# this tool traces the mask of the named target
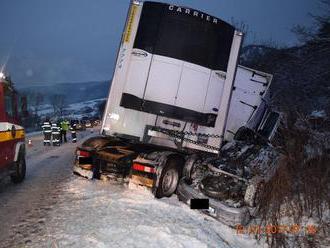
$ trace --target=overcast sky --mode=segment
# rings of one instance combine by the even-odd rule
[[[18,86],[26,86],[37,83],[81,82],[103,80],[109,80],[112,76],[115,57],[129,4],[129,0],[0,0],[0,62],[4,64],[9,56],[7,69]],[[238,22],[243,22],[247,24],[251,33],[248,42],[273,40],[282,45],[292,46],[298,41],[290,31],[292,25],[299,24],[309,26],[314,22],[308,13],[318,14],[321,10],[317,0],[163,0],[166,2],[198,9],[229,22],[233,18]]]

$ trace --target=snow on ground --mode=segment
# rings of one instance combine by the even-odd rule
[[[310,117],[317,118],[324,118],[326,117],[326,113],[325,110],[314,110],[310,115]]]
[[[224,225],[212,218],[190,208],[178,200],[175,194],[172,198],[155,199],[150,192],[142,189],[132,189],[125,185],[103,181],[85,179],[72,174],[73,152],[76,145],[69,142],[59,147],[43,147],[42,142],[42,136],[31,136],[33,147],[27,147],[27,177],[24,183],[20,185],[5,185],[0,192],[0,221],[6,228],[0,232],[0,247],[122,247],[247,247],[257,247],[256,241],[251,237],[236,234],[236,230]],[[80,143],[85,136],[96,135],[88,131],[78,133]]]
[[[196,211],[190,210],[188,206],[178,201],[176,196],[164,199],[155,199],[150,192],[139,189],[131,189],[125,186],[101,181],[90,181],[76,176],[65,187],[58,206],[50,214],[50,218],[46,229],[48,234],[39,240],[40,248],[45,242],[62,247],[179,247],[256,247],[255,241],[245,237],[237,236],[235,230],[225,226],[215,220]]]
[[[93,116],[97,114],[98,110],[98,106],[101,102],[106,100],[108,98],[99,98],[101,99],[96,99],[82,102],[69,104],[65,109],[65,112],[70,113],[67,117],[79,119],[85,116]],[[45,105],[41,105],[39,112],[38,110],[38,115],[42,117],[53,114],[53,109],[52,105],[48,104],[43,104]]]
[[[27,138],[28,138],[35,136],[43,134],[42,133],[42,132],[40,129],[39,131],[35,131],[26,133],[25,136]]]

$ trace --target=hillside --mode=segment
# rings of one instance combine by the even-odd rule
[[[68,104],[83,102],[96,99],[106,98],[109,90],[110,85],[110,81],[100,81],[98,82],[91,82],[71,83],[49,84],[45,84],[32,86],[23,88],[19,88],[20,92],[29,96],[32,93],[41,93],[43,96],[43,103],[50,104],[50,99],[52,95],[64,95],[65,103]]]
[[[242,49],[241,64],[253,68],[270,73],[274,75],[273,81],[271,87],[273,94],[273,104],[283,111],[297,111],[303,114],[309,114],[315,110],[325,110],[329,116],[330,110],[330,54],[330,48],[329,41],[316,40],[312,40],[301,46],[297,47],[279,49],[263,46],[250,46]]]
[[[284,233],[267,237],[267,241],[271,247],[329,247],[329,228],[330,224],[329,211],[330,202],[329,159],[330,121],[329,117],[330,111],[330,15],[322,17],[314,17],[318,28],[312,31],[300,28],[297,33],[305,40],[302,45],[289,48],[279,48],[255,45],[246,47],[242,50],[240,64],[270,73],[274,76],[271,88],[273,105],[283,113],[283,122],[277,134],[275,146],[281,152],[282,156],[278,164],[279,168],[270,181],[265,184],[265,190],[261,193],[258,211],[259,225],[262,226],[271,223],[295,223],[302,227],[306,226],[306,230],[311,224],[317,227],[315,233],[299,236],[294,236]],[[328,1],[327,9],[330,14],[330,3]],[[261,235],[257,236],[262,239]]]

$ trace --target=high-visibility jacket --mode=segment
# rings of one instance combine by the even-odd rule
[[[66,121],[63,121],[60,123],[62,131],[63,130],[64,131],[68,131],[69,129],[70,122],[69,124],[69,122],[65,120]]]

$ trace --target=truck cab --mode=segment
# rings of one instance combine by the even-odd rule
[[[24,129],[20,124],[20,119],[18,109],[18,94],[14,87],[10,77],[4,75],[4,73],[0,72],[0,173],[1,177],[9,175],[14,183],[18,183],[24,181],[26,169],[25,158],[25,133]]]

